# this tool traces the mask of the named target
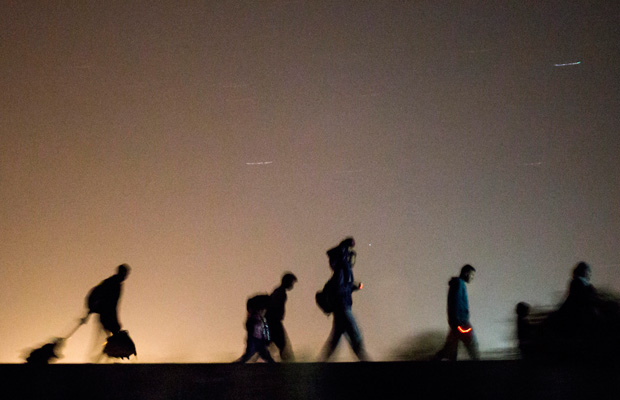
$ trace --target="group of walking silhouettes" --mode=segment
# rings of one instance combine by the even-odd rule
[[[333,319],[332,331],[320,355],[320,361],[329,361],[343,336],[348,340],[354,353],[360,361],[369,361],[360,330],[352,311],[352,293],[362,288],[362,283],[354,280],[353,269],[356,260],[355,243],[354,237],[348,237],[326,252],[333,275],[316,295],[317,305],[327,314],[331,314]],[[87,314],[79,320],[79,324],[65,338],[58,338],[42,347],[31,352],[27,359],[28,363],[46,363],[58,357],[56,353],[57,348],[82,325],[86,323],[91,314],[97,315],[101,331],[106,335],[106,343],[102,353],[96,354],[93,361],[97,361],[103,356],[115,358],[127,358],[138,353],[127,331],[122,329],[118,316],[118,304],[122,291],[123,283],[129,275],[130,267],[126,264],[118,265],[116,273],[91,289],[86,299]],[[245,353],[235,362],[243,363],[260,358],[269,363],[275,362],[269,350],[271,343],[278,349],[280,360],[285,362],[294,360],[291,343],[283,324],[288,291],[292,290],[298,278],[289,271],[282,276],[281,283],[272,293],[252,296],[246,302],[247,314],[246,326],[247,336]],[[455,360],[459,340],[465,342],[471,358],[478,358],[477,343],[469,318],[467,291],[465,285],[473,279],[475,269],[468,264],[462,268],[460,277],[451,279],[448,300],[448,316],[450,331],[444,348],[437,357]]]
[[[332,315],[333,323],[330,335],[320,355],[320,361],[329,361],[343,336],[347,339],[354,353],[360,361],[369,361],[360,330],[352,311],[352,293],[362,288],[362,283],[355,281],[353,271],[356,259],[355,244],[353,237],[348,237],[326,252],[333,275],[316,294],[316,302],[323,312]],[[591,327],[601,309],[613,324],[612,329],[620,328],[620,313],[617,302],[598,302],[596,293],[589,280],[591,272],[590,266],[582,262],[576,266],[567,299],[559,310],[547,318],[548,323],[538,330],[531,317],[529,305],[521,303],[517,306],[518,322],[518,335],[522,353],[529,354],[549,336],[538,333],[552,330],[546,326],[563,328],[569,325],[571,333]],[[269,363],[275,362],[269,350],[271,343],[277,348],[281,362],[294,361],[291,343],[283,324],[288,291],[294,288],[297,278],[292,272],[286,272],[282,277],[280,285],[270,294],[254,295],[246,301],[247,315],[246,325],[247,337],[245,353],[234,362],[243,363],[260,358]],[[118,302],[122,292],[122,286],[130,271],[130,267],[125,263],[117,267],[117,273],[101,282],[90,291],[86,300],[87,314],[67,337],[58,339],[31,352],[27,359],[28,363],[46,363],[57,357],[55,349],[93,314],[97,314],[101,329],[108,339],[101,355],[115,358],[127,358],[138,353],[127,331],[122,330],[118,317]],[[479,359],[478,343],[470,318],[467,290],[467,284],[473,282],[476,269],[467,263],[461,268],[459,276],[450,279],[447,300],[447,312],[449,331],[443,347],[435,356],[435,360],[456,360],[459,343],[463,343],[471,359]]]
[[[343,336],[347,339],[354,353],[360,361],[369,361],[360,330],[352,311],[352,293],[362,288],[363,284],[354,280],[353,269],[356,258],[354,238],[348,237],[327,252],[332,275],[321,290],[316,295],[317,305],[327,314],[331,314],[333,318],[332,330],[320,356],[320,361],[329,361]],[[268,363],[275,362],[268,348],[272,342],[279,349],[281,361],[293,361],[293,355],[290,343],[282,322],[287,298],[286,292],[292,289],[297,279],[291,272],[283,274],[281,285],[269,295],[259,295],[251,297],[247,302],[248,317],[246,322],[247,344],[245,352],[236,362],[243,363],[259,357]],[[466,285],[474,279],[475,268],[468,264],[462,267],[460,275],[450,279],[448,297],[448,319],[450,330],[443,349],[435,355],[438,360],[456,360],[459,341],[464,343],[472,359],[479,359],[478,344],[469,317],[469,309]]]
[[[580,262],[573,268],[573,275],[565,301],[557,309],[550,311],[533,311],[530,305],[525,302],[518,303],[516,307],[517,321],[517,333],[521,357],[525,359],[549,358],[579,360],[616,360],[620,355],[620,297],[615,293],[609,291],[596,289],[590,281],[592,270],[586,262]]]
[[[327,251],[330,267],[333,273],[321,292],[317,293],[317,304],[328,314],[333,314],[333,327],[329,338],[323,350],[321,357],[321,361],[328,361],[335,350],[343,335],[347,338],[353,350],[358,358],[363,361],[367,361],[368,357],[364,348],[361,334],[351,310],[352,304],[352,292],[361,289],[362,284],[354,280],[353,267],[355,263],[356,253],[353,249],[355,245],[354,239],[350,237],[345,239],[337,246]],[[247,301],[248,317],[246,324],[247,334],[247,342],[246,351],[236,362],[246,362],[252,359],[256,354],[267,362],[275,362],[268,349],[271,342],[279,349],[281,361],[293,361],[293,355],[290,342],[282,323],[287,296],[286,291],[291,290],[298,279],[291,273],[285,273],[280,286],[269,295],[260,295],[252,297]],[[319,301],[320,295],[324,296],[324,301]]]

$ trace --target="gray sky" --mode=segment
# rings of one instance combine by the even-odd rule
[[[83,312],[86,292],[125,262],[132,266],[120,307],[121,321],[137,343],[140,362],[217,362],[234,360],[244,349],[245,298],[254,293],[272,291],[284,271],[293,270],[300,282],[289,295],[285,325],[299,358],[315,360],[330,331],[331,322],[314,304],[314,294],[330,276],[325,251],[350,234],[357,240],[358,259],[354,274],[366,287],[354,296],[354,311],[373,359],[385,359],[407,338],[426,331],[446,332],[445,300],[448,280],[467,262],[477,267],[476,281],[469,286],[472,318],[482,349],[511,346],[514,307],[519,300],[542,306],[560,301],[575,263],[583,259],[593,266],[593,284],[620,290],[620,157],[620,73],[620,4],[615,1],[341,1],[189,1],[184,2],[136,1],[3,1],[0,23],[0,187],[0,362],[20,362],[20,352],[66,332]],[[96,327],[92,322],[67,341],[63,362],[84,362]],[[350,350],[342,348],[341,359],[350,359]]]

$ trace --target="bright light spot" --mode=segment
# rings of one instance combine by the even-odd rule
[[[560,67],[573,66],[581,64],[581,61],[577,62],[565,63],[558,64],[555,64],[555,67]]]
[[[464,329],[460,326],[458,326],[458,330],[462,333],[467,333],[471,331],[472,329],[471,327],[467,329]]]

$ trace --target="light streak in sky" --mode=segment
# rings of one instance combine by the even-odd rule
[[[539,166],[543,164],[543,162],[531,162],[522,164],[524,166]]]
[[[581,64],[581,61],[577,61],[579,62],[564,63],[558,64],[553,65],[556,67],[560,67],[573,66]]]
[[[274,162],[272,161],[262,161],[260,162],[246,162],[246,165],[266,165],[271,164]]]

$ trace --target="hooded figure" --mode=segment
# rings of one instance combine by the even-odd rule
[[[449,282],[449,287],[447,305],[448,322],[450,329],[443,349],[435,355],[437,359],[455,361],[457,360],[458,342],[464,342],[471,359],[477,360],[479,357],[477,340],[472,326],[470,320],[466,283],[470,283],[473,279],[475,274],[475,268],[466,263],[461,269],[459,277],[453,277]]]
[[[352,269],[356,259],[356,253],[353,249],[355,245],[354,239],[350,237],[343,240],[338,246],[327,251],[330,266],[333,271],[333,275],[327,283],[323,291],[328,291],[333,315],[333,327],[320,359],[327,362],[335,350],[343,334],[347,338],[354,352],[360,361],[368,361],[368,356],[364,347],[362,336],[352,312],[352,292],[362,288],[362,284],[354,281]]]
[[[562,305],[559,310],[561,316],[565,318],[567,325],[591,325],[598,315],[597,306],[598,300],[595,288],[590,282],[591,272],[590,266],[584,262],[579,262],[573,271],[573,278],[570,284],[568,296]]]
[[[449,282],[449,287],[447,304],[448,322],[451,329],[458,329],[458,326],[466,327],[470,327],[468,298],[467,294],[466,283],[470,280],[465,281],[462,277],[452,277]]]

